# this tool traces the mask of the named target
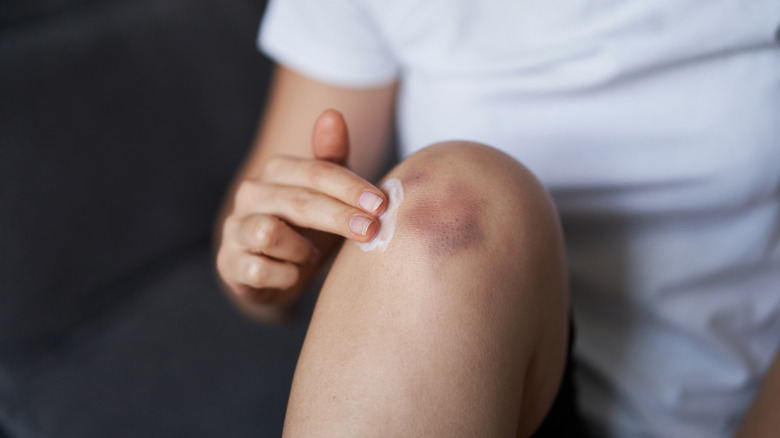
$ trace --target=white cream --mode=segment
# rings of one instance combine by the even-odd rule
[[[370,251],[377,249],[384,251],[392,239],[396,223],[397,211],[404,198],[404,193],[401,181],[395,178],[390,178],[380,188],[387,194],[388,202],[388,206],[384,213],[378,218],[380,225],[380,229],[377,235],[371,241],[363,243],[356,242],[359,247],[364,251]]]

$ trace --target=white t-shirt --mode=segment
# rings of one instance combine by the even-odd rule
[[[550,190],[561,216],[566,236],[578,337],[579,385],[582,412],[599,437],[714,438],[731,436],[746,411],[780,340],[780,0],[423,0],[281,0],[271,2],[260,35],[260,45],[273,59],[314,79],[342,86],[365,87],[400,80],[398,119],[402,154],[406,155],[430,143],[448,139],[474,140],[498,147],[525,163]]]

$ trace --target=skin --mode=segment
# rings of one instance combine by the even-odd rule
[[[422,238],[433,235],[439,237],[430,242],[427,248],[427,253],[431,260],[437,260],[440,256],[448,255],[452,256],[484,244],[485,225],[484,212],[488,206],[485,198],[476,193],[470,186],[458,180],[444,181],[442,189],[445,193],[443,197],[426,200],[410,207],[413,211],[406,223],[414,234]],[[414,190],[430,182],[430,178],[420,179],[419,172],[410,177],[405,177],[402,181],[404,187]],[[420,172],[431,173],[433,169],[423,168]],[[448,212],[450,215],[442,215],[438,212]]]
[[[357,255],[352,245],[346,245],[339,255],[319,299],[295,379],[285,431],[286,436],[309,436],[317,431],[307,426],[329,427],[335,437],[350,431],[337,429],[340,424],[364,432],[398,430],[399,422],[391,422],[380,414],[390,412],[410,418],[408,435],[451,436],[470,431],[480,436],[503,435],[509,431],[525,437],[538,426],[558,385],[565,341],[565,298],[535,301],[550,285],[540,288],[507,275],[508,269],[474,268],[474,253],[494,262],[496,239],[488,230],[516,227],[523,210],[493,223],[497,217],[482,214],[502,201],[490,197],[490,187],[474,190],[474,181],[446,180],[432,169],[443,166],[452,175],[453,158],[444,157],[433,149],[416,156],[409,166],[395,170],[409,196],[399,220],[395,247],[406,245],[413,258],[392,252]],[[386,153],[395,97],[396,84],[366,89],[345,89],[320,83],[278,66],[268,104],[251,152],[234,182],[218,218],[216,263],[228,297],[245,313],[262,321],[282,321],[313,275],[344,239],[369,241],[377,231],[376,219],[386,206],[385,196],[373,183]],[[485,309],[487,304],[476,293],[446,314],[427,313],[428,317],[411,321],[440,320],[438,325],[413,324],[398,326],[375,311],[382,308],[398,312],[432,304],[423,293],[381,303],[356,301],[367,288],[376,292],[376,297],[398,297],[397,291],[433,291],[450,275],[469,274],[449,286],[468,285],[470,279],[485,277],[485,271],[515,287],[518,280],[529,291],[526,306],[504,306],[530,321],[521,331],[500,331],[518,322],[501,325],[463,313],[463,309]],[[741,438],[772,436],[780,427],[773,413],[780,397],[780,358],[776,358],[737,435]],[[400,394],[385,391],[398,387],[414,389],[414,383],[438,376],[453,377],[463,392],[451,394],[452,384],[436,386],[400,405],[397,410],[353,410],[372,406],[372,400],[362,400],[348,391],[360,389],[336,371],[351,369],[351,376],[365,377],[364,386],[377,389],[372,396],[394,397]],[[510,358],[491,369],[477,357],[459,357],[457,364],[480,370],[463,376],[457,366],[447,371],[410,368],[407,376],[392,373],[425,357],[444,356],[458,350],[431,348],[454,335],[471,342],[471,349],[493,358]],[[539,258],[520,253],[521,258],[530,260],[525,273],[543,272],[535,281],[565,278],[565,272],[558,272],[563,262],[548,261],[538,266]],[[415,284],[396,284],[388,290],[380,286],[397,281],[400,276],[382,277],[393,265],[423,270]],[[414,334],[431,334],[416,341],[412,337],[398,345],[380,336],[382,327]],[[376,211],[361,207],[359,200],[363,193],[372,193],[384,201]],[[349,223],[357,216],[371,222],[364,235],[350,230]],[[544,254],[535,233],[526,233],[520,241]],[[353,339],[362,349],[339,351],[336,339]],[[398,363],[377,345],[392,346],[407,361]],[[469,388],[494,387],[478,404]],[[346,412],[371,421],[362,425],[339,416]],[[342,358],[359,353],[369,362],[344,363]],[[464,420],[455,431],[444,428],[454,416]],[[324,388],[331,399],[310,399]],[[373,284],[356,283],[355,278],[374,277]],[[528,188],[539,184],[532,178],[518,185]],[[333,365],[320,370],[311,364],[324,362]],[[441,332],[442,327],[459,328],[450,334]],[[479,340],[504,340],[493,345]],[[468,158],[479,165],[479,154]],[[515,346],[508,356],[503,348]],[[512,302],[511,295],[498,302]],[[495,332],[482,330],[486,327],[498,328]],[[492,420],[480,425],[479,418]],[[450,286],[438,295],[453,291]]]
[[[751,407],[744,418],[740,428],[736,434],[736,438],[765,438],[776,437],[780,428],[780,417],[776,414],[780,405],[780,352],[778,352],[775,357],[772,364],[764,378],[759,391]]]
[[[377,231],[376,223],[369,227],[364,237],[349,230],[349,219],[360,217],[373,221],[385,210],[386,195],[369,181],[377,178],[382,159],[386,155],[395,94],[395,85],[357,90],[329,86],[309,79],[283,67],[278,67],[272,85],[269,101],[252,149],[230,190],[218,218],[215,236],[217,251],[216,264],[228,296],[242,310],[254,318],[267,321],[277,321],[287,317],[289,306],[297,300],[309,280],[341,241],[341,237],[361,241],[369,241]],[[384,201],[377,211],[367,211],[359,205],[360,195],[367,192],[375,194]],[[362,146],[350,152],[350,140]],[[347,135],[346,124],[352,127]]]
[[[471,143],[449,142],[428,147],[406,159],[387,176],[407,181],[420,171],[430,173],[423,183],[405,185],[405,198],[399,209],[396,233],[386,251],[364,252],[349,242],[340,250],[319,297],[295,374],[285,425],[285,436],[486,436],[529,436],[539,425],[557,393],[566,353],[568,307],[562,239],[551,202],[539,183],[520,164],[495,149]],[[468,186],[466,193],[451,189]]]
[[[360,429],[360,435],[387,435],[389,428],[399,435],[449,436],[476,433],[485,436],[527,435],[539,425],[557,390],[564,362],[568,318],[560,234],[545,192],[523,167],[496,150],[476,145],[448,145],[448,155],[436,147],[426,149],[391,173],[404,182],[406,196],[393,243],[399,250],[365,253],[353,245],[344,245],[321,292],[296,372],[285,428],[285,436],[343,436]],[[229,296],[248,314],[266,320],[281,319],[325,258],[345,238],[358,242],[369,241],[377,231],[376,218],[385,210],[386,196],[371,183],[385,152],[396,86],[351,91],[327,86],[280,67],[256,144],[236,180],[222,214],[218,237],[217,266]],[[549,235],[554,251],[531,251],[541,257],[496,252],[496,248],[526,248],[522,244],[506,246],[501,229],[516,229],[520,241],[534,241],[528,228],[516,226],[519,212],[536,211],[535,205],[542,205]],[[494,185],[519,190],[506,196],[530,202],[526,208],[494,199]],[[373,221],[364,236],[349,229],[349,221],[356,216]],[[359,205],[363,193],[374,193],[384,201],[372,212]],[[393,394],[397,395],[396,409],[363,409]],[[452,172],[502,178],[475,180],[441,179]],[[388,268],[402,269],[409,264],[418,273],[404,278]],[[388,414],[405,416],[409,421],[389,423]],[[416,391],[416,382],[430,382],[426,391]],[[527,260],[527,269],[517,269],[516,259]],[[342,362],[343,357],[362,356],[362,361]],[[397,309],[390,320],[380,309]],[[397,388],[408,388],[408,394],[393,393]],[[509,166],[504,172],[495,172],[496,167]],[[398,331],[380,330],[394,325]],[[390,357],[385,347],[393,345]]]

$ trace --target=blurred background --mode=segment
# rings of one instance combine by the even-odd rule
[[[214,217],[229,182],[249,146],[264,100],[270,65],[255,48],[255,37],[265,1],[255,0],[0,0],[0,438],[80,437],[250,437],[280,435],[290,381],[308,317],[286,326],[268,327],[247,321],[233,309],[217,288],[210,247]]]

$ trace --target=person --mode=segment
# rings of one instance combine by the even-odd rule
[[[264,319],[280,319],[344,237],[319,296],[295,374],[285,422],[286,436],[539,436],[576,420],[570,409],[558,416],[568,391],[569,287],[578,333],[576,348],[581,411],[591,435],[609,437],[769,437],[780,425],[771,410],[780,397],[780,360],[773,359],[780,334],[780,147],[780,47],[777,40],[780,12],[777,1],[620,2],[585,0],[576,3],[491,1],[278,0],[270,3],[260,34],[260,45],[279,65],[256,142],[227,199],[216,264],[232,298],[246,312]],[[403,160],[376,184],[395,114]],[[384,251],[360,246],[392,226],[393,234]],[[383,184],[395,180],[402,199]],[[550,436],[579,433],[574,427]]]

